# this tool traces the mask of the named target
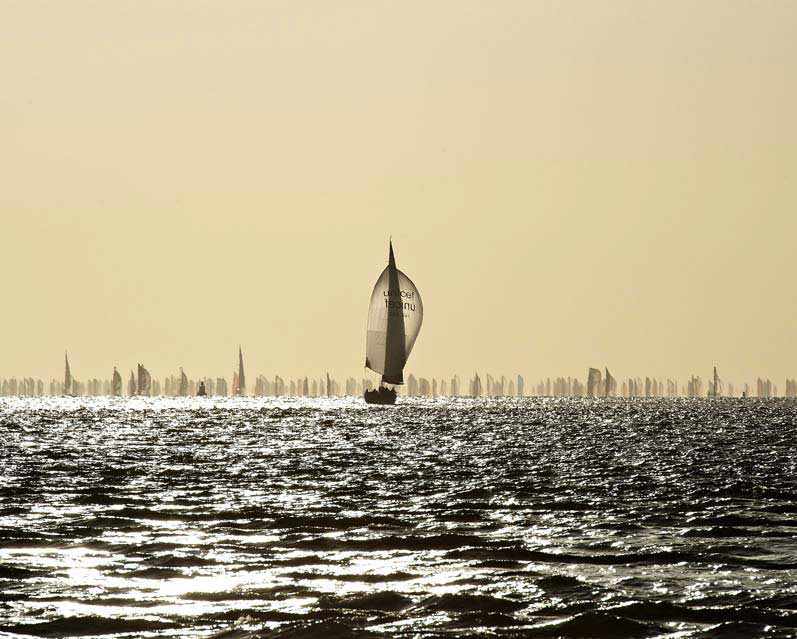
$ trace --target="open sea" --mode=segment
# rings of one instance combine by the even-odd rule
[[[213,637],[219,639],[373,637],[797,637],[797,403],[787,400],[403,399],[397,407],[366,406],[361,399],[4,399],[0,399],[0,637]]]

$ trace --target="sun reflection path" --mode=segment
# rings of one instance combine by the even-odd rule
[[[397,636],[434,631],[453,636],[534,628],[570,636],[598,626],[641,636],[678,636],[727,621],[770,626],[774,635],[793,626],[795,546],[793,456],[796,435],[781,424],[797,422],[797,408],[785,403],[650,402],[521,400],[407,400],[391,410],[370,410],[354,399],[10,399],[0,398],[0,497],[0,634],[66,636],[151,636],[206,637],[235,631],[243,639],[308,623]],[[729,477],[728,469],[744,465],[748,474]]]

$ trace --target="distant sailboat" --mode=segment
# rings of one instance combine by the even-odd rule
[[[188,396],[188,379],[181,366],[180,371],[180,379],[179,390],[178,392],[180,397],[184,397]]]
[[[615,378],[609,373],[607,366],[605,369],[604,390],[603,397],[610,397],[616,391],[617,385]]]
[[[477,372],[476,371],[472,386],[472,393],[473,397],[481,397],[483,392],[482,384]]]
[[[237,378],[237,388],[235,394],[239,396],[245,396],[246,392],[246,384],[245,377],[243,360],[241,347],[239,345],[239,364]]]
[[[64,395],[69,396],[74,396],[73,387],[73,379],[68,359],[68,355],[65,350],[65,363],[64,386]]]
[[[149,396],[151,393],[151,375],[147,369],[139,363],[138,366],[137,395],[142,396]]]
[[[122,380],[121,376],[116,367],[114,367],[113,371],[111,388],[112,396],[118,397],[122,395]]]
[[[601,373],[599,369],[589,368],[588,372],[587,385],[587,397],[596,397],[601,381]]]
[[[716,365],[713,368],[713,379],[710,387],[709,394],[710,397],[717,398],[721,396],[722,390],[722,380],[719,378]]]
[[[391,241],[389,248],[389,262],[375,284],[371,298],[368,317],[365,367],[382,375],[378,390],[364,392],[366,403],[395,404],[396,392],[392,386],[403,384],[403,370],[419,333],[423,318],[423,308],[420,295],[415,285],[404,273],[397,269]]]

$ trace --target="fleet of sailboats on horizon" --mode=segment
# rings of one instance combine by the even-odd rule
[[[529,396],[606,398],[615,397],[694,397],[706,396],[710,398],[734,397],[734,386],[723,382],[714,366],[707,393],[701,393],[702,383],[700,377],[693,376],[679,393],[677,382],[667,378],[667,391],[662,391],[662,383],[646,378],[643,386],[639,377],[623,381],[622,395],[614,377],[606,367],[604,374],[598,369],[589,367],[586,384],[580,384],[577,378],[572,378],[572,393],[569,379],[561,378],[542,380]],[[227,396],[227,385],[223,378],[201,378],[190,382],[183,368],[179,367],[179,378],[167,377],[163,388],[143,365],[137,364],[137,373],[131,370],[127,396]],[[282,378],[276,375],[273,388],[262,374],[257,377],[253,397],[286,396],[307,397],[356,396],[373,387],[373,382],[365,379],[360,382],[351,377],[345,381],[346,393],[341,393],[341,386],[326,373],[325,379],[312,380],[312,392],[307,377],[290,381],[290,391]],[[440,396],[463,397],[526,397],[524,378],[518,374],[517,394],[511,380],[506,394],[503,378],[492,378],[488,373],[485,387],[477,371],[470,382],[467,394],[461,394],[458,375],[451,379],[451,394],[447,393],[446,380],[440,380]],[[67,352],[64,353],[64,383],[53,386],[55,379],[51,381],[49,396],[60,395],[75,397],[86,395],[86,387],[73,376]],[[438,397],[436,382],[409,375],[407,396]],[[247,397],[242,349],[239,345],[238,370],[233,373],[232,396]],[[758,387],[754,395],[749,392],[746,383],[740,397],[778,397],[777,390],[768,379],[758,378]],[[119,397],[123,395],[122,378],[116,366],[110,379],[105,381],[105,395]],[[45,395],[43,383],[39,380],[37,388],[34,378],[24,378],[20,383],[20,396]],[[13,396],[17,394],[15,379],[2,380],[2,396]],[[787,378],[785,398],[797,398],[797,380]],[[93,379],[88,382],[89,396],[102,396],[100,380]],[[394,390],[398,384],[390,384],[386,377],[379,386]]]
[[[372,292],[368,314],[365,367],[381,376],[377,389],[364,389],[364,400],[370,404],[394,404],[397,396],[396,387],[404,383],[404,367],[417,339],[423,320],[423,306],[420,294],[414,282],[397,267],[391,239],[389,243],[388,264],[378,278]],[[588,368],[586,397],[611,397],[617,391],[617,382],[606,367],[604,377],[599,369]],[[142,364],[137,363],[137,374],[131,371],[128,390],[130,396],[149,396],[152,392],[152,375]],[[233,373],[232,396],[247,396],[242,349],[239,344],[238,370]],[[67,353],[65,351],[64,395],[75,397],[77,383],[72,374]],[[722,384],[715,365],[708,397],[720,397]],[[115,366],[111,382],[112,396],[122,396],[122,378]],[[189,381],[181,366],[178,396],[185,397],[189,395]],[[472,396],[479,397],[483,394],[481,381],[477,372],[471,386]],[[208,395],[203,380],[196,391],[198,396]],[[327,372],[327,396],[331,385],[330,377]]]

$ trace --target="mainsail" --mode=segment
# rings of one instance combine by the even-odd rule
[[[709,395],[711,397],[717,398],[721,396],[722,392],[722,380],[719,378],[716,365],[713,369],[713,378],[710,384]]]
[[[616,380],[610,373],[607,367],[605,368],[604,391],[604,397],[610,397],[615,393],[617,386]]]
[[[239,359],[238,382],[238,386],[236,394],[242,396],[246,394],[246,386],[244,369],[242,353],[241,347],[239,345]]]
[[[420,295],[415,285],[404,273],[397,269],[391,241],[389,251],[389,263],[376,282],[372,293],[368,316],[365,366],[374,372],[382,374],[382,383],[393,384],[403,384],[403,370],[419,333],[423,318],[423,307]]]
[[[112,381],[112,396],[121,396],[122,392],[122,377],[115,366],[113,370]]]
[[[179,396],[184,397],[188,396],[188,379],[181,366],[180,373]]]
[[[599,369],[589,368],[588,374],[587,385],[587,397],[595,397],[600,386],[601,378],[601,373]]]
[[[138,366],[138,373],[137,394],[141,396],[149,396],[151,391],[151,376],[148,370],[139,363]]]
[[[67,352],[65,350],[65,364],[64,387],[64,395],[72,395],[73,380],[69,363],[68,358]]]
[[[482,384],[477,372],[475,376],[472,383],[472,396],[477,397],[481,397],[482,393]]]

